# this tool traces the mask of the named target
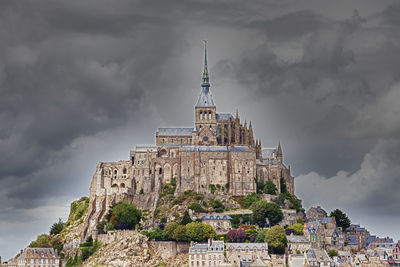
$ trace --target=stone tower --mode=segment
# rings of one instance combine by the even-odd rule
[[[202,83],[201,85],[202,89],[195,108],[195,125],[196,129],[199,133],[200,138],[196,142],[197,145],[215,145],[217,142],[216,137],[216,129],[217,125],[216,114],[216,108],[210,89],[209,77],[207,59],[207,47],[205,41],[204,56],[204,63],[202,79]]]

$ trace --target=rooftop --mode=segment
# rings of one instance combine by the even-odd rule
[[[187,136],[187,135],[191,136],[193,131],[194,131],[194,128],[159,128],[156,133],[156,136],[163,135],[180,136],[184,135]]]
[[[232,218],[230,216],[226,215],[205,215],[200,219],[205,220],[232,220]]]

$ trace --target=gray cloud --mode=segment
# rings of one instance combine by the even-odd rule
[[[286,162],[298,176],[298,192],[307,205],[322,203],[328,207],[343,206],[352,217],[368,220],[357,213],[377,204],[388,207],[370,215],[388,216],[398,184],[396,154],[399,150],[399,58],[395,56],[400,52],[398,31],[400,24],[396,15],[399,7],[389,1],[338,1],[335,5],[308,0],[296,1],[221,1],[217,3],[205,1],[158,1],[150,3],[137,1],[84,1],[74,2],[61,0],[38,3],[34,1],[0,2],[0,150],[2,154],[0,161],[0,237],[0,245],[16,240],[4,254],[9,257],[41,231],[47,231],[50,224],[65,213],[65,203],[86,193],[96,162],[124,159],[135,144],[152,143],[155,127],[164,125],[187,126],[193,124],[193,104],[199,92],[203,39],[209,39],[212,90],[219,110],[233,112],[238,107],[243,119],[251,119],[257,136],[262,138],[265,146],[275,146],[278,140],[282,141]],[[329,183],[346,184],[346,196],[352,196],[352,185],[368,184],[355,200],[345,196],[337,202],[333,197],[320,200],[321,195],[311,195],[312,181],[323,193]],[[21,229],[16,237],[8,235],[15,231],[15,224]],[[351,17],[355,8],[359,9],[359,16]],[[34,211],[45,218],[33,219]],[[379,197],[377,201],[370,202],[371,196]],[[56,211],[55,206],[60,206],[64,213]],[[377,188],[385,189],[386,195],[379,192]],[[25,224],[32,218],[34,225]],[[376,222],[371,227],[380,230]]]

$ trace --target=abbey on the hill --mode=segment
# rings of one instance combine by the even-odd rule
[[[205,194],[210,193],[210,188],[216,188],[218,193],[226,194],[234,196],[243,196],[256,192],[256,180],[272,181],[280,192],[280,180],[284,178],[289,193],[294,194],[294,180],[290,173],[290,167],[286,167],[283,162],[283,155],[280,144],[275,148],[262,148],[260,140],[255,140],[251,123],[241,122],[238,112],[234,116],[229,113],[218,113],[215,103],[210,90],[209,76],[207,64],[207,51],[205,46],[204,65],[201,92],[194,109],[195,118],[194,127],[182,128],[159,128],[156,133],[154,146],[136,146],[135,150],[130,151],[130,160],[115,162],[103,162],[98,164],[92,183],[90,191],[91,199],[97,199],[89,209],[98,220],[113,203],[125,199],[139,199],[141,195],[157,195],[162,185],[170,183],[173,179],[176,183],[175,195],[188,190]],[[157,198],[153,199],[146,202],[154,202]]]

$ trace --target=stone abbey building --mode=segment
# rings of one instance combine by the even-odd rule
[[[99,163],[93,178],[90,191],[90,209],[91,225],[101,218],[112,204],[123,199],[136,199],[140,208],[144,202],[148,202],[144,206],[148,207],[158,200],[157,194],[163,184],[171,183],[173,178],[176,182],[176,194],[189,190],[205,194],[210,193],[210,187],[214,187],[225,194],[236,196],[243,196],[256,192],[256,180],[271,180],[280,192],[280,178],[286,180],[287,190],[294,195],[294,180],[290,173],[290,167],[286,167],[283,162],[283,154],[280,144],[275,148],[262,148],[261,141],[254,138],[252,123],[242,122],[237,111],[235,116],[229,113],[218,113],[210,88],[207,60],[207,51],[205,47],[204,65],[200,95],[194,108],[195,121],[194,127],[180,128],[159,128],[155,134],[155,146],[136,146],[136,149],[130,151],[130,158],[124,161]],[[145,196],[154,196],[145,200]]]

